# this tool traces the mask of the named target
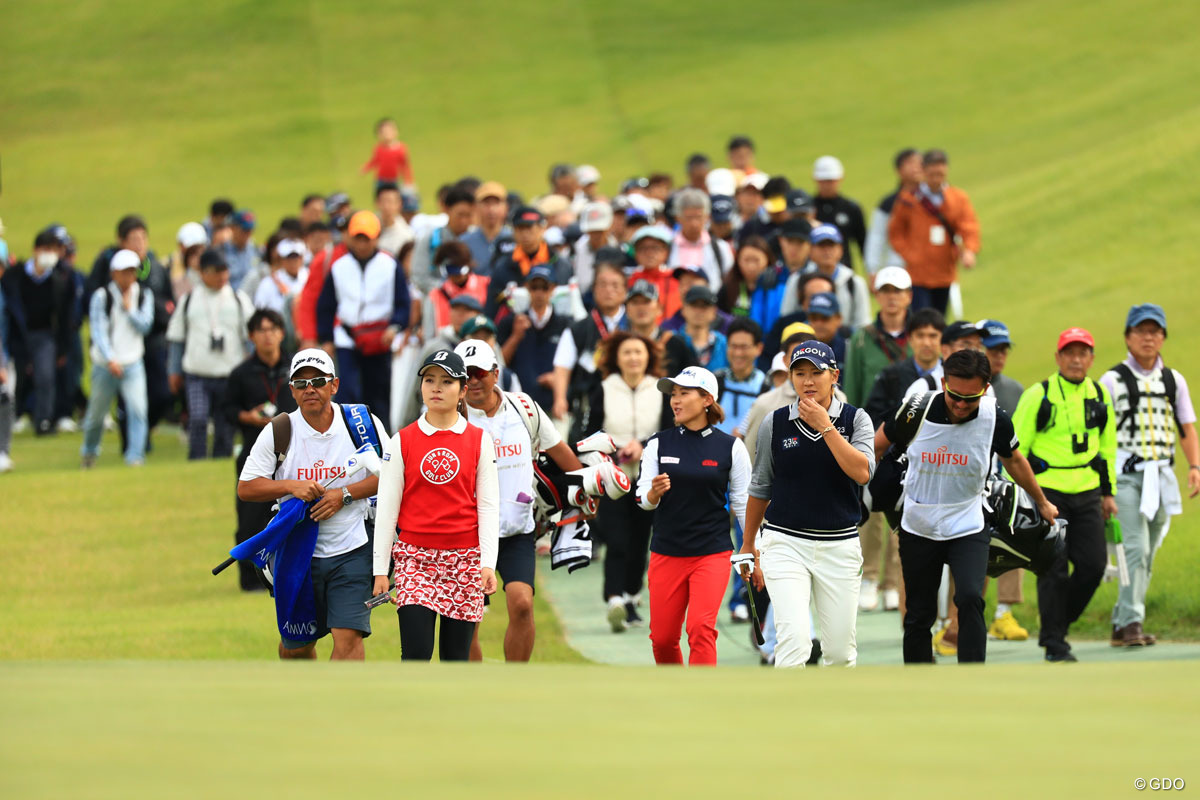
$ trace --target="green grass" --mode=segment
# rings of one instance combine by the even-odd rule
[[[3,190],[0,209],[16,251],[25,253],[36,229],[53,219],[67,224],[78,238],[82,264],[109,240],[117,216],[136,209],[149,218],[153,246],[166,252],[180,223],[203,216],[210,198],[226,194],[258,212],[265,226],[294,211],[302,193],[343,188],[365,203],[371,180],[356,173],[372,147],[371,125],[382,114],[397,116],[427,202],[437,184],[469,172],[498,179],[529,194],[541,191],[551,161],[597,164],[607,192],[629,174],[664,168],[679,174],[690,151],[707,151],[719,161],[730,133],[750,133],[758,141],[760,166],[803,183],[815,156],[836,152],[848,168],[844,192],[869,206],[891,186],[890,156],[902,145],[942,146],[952,154],[952,180],[970,191],[982,221],[984,249],[978,270],[962,278],[968,316],[1004,319],[1017,341],[1009,372],[1027,385],[1052,372],[1053,338],[1068,325],[1089,326],[1098,337],[1097,371],[1121,358],[1123,313],[1132,302],[1160,301],[1172,322],[1168,362],[1200,381],[1200,355],[1190,323],[1200,292],[1189,268],[1200,232],[1199,166],[1200,7],[1169,0],[957,2],[729,3],[701,0],[686,4],[598,0],[536,5],[382,2],[363,8],[271,0],[135,3],[125,0],[48,0],[0,7],[7,45],[0,83]],[[1159,556],[1150,597],[1148,626],[1167,635],[1200,638],[1200,596],[1191,580],[1200,561],[1199,505],[1189,500]],[[115,561],[98,530],[129,517],[119,510],[72,512],[74,495],[97,499],[102,491],[86,475],[70,487],[14,475],[13,482],[40,502],[32,537],[56,543],[47,501],[74,522],[98,552]],[[174,513],[194,478],[221,492],[226,477],[186,464],[148,471],[156,488],[149,521],[162,536],[199,533]],[[1100,591],[1078,630],[1106,636],[1114,586]],[[170,597],[183,586],[153,570],[127,569],[125,578],[158,586],[140,599]],[[41,641],[73,641],[87,631],[41,629]],[[207,565],[214,541],[186,540]],[[185,592],[188,601],[205,610],[210,599]],[[211,506],[210,524],[228,511],[222,502]],[[37,561],[28,575],[63,566]],[[120,592],[124,583],[105,577],[96,582]],[[111,602],[92,594],[80,606]]]
[[[0,793],[7,797],[156,797],[401,795],[408,797],[546,798],[808,796],[927,798],[933,796],[1129,797],[1137,777],[1192,778],[1194,724],[1199,708],[1191,663],[1083,664],[1073,666],[829,670],[801,673],[746,668],[717,670],[536,666],[515,670],[494,666],[369,664],[362,668],[331,664],[172,663],[117,662],[104,664],[0,663]],[[1138,721],[1153,722],[1146,732],[1133,733]]]
[[[209,570],[226,556],[235,532],[233,460],[189,462],[175,429],[160,429],[155,436],[155,450],[144,469],[130,469],[122,465],[115,434],[107,434],[98,467],[84,473],[78,466],[79,435],[63,435],[47,440],[18,436],[13,451],[19,469],[2,477],[5,496],[17,502],[6,503],[4,542],[14,568],[0,587],[0,615],[5,621],[4,659],[275,659],[278,639],[272,600],[263,592],[248,594],[239,591],[235,567],[213,578]],[[538,635],[534,659],[555,662],[582,661],[566,644],[554,612],[539,597],[535,610]],[[371,618],[375,634],[366,641],[368,659],[398,660],[400,643],[391,606],[377,609]],[[480,635],[485,658],[503,659],[502,639],[507,617],[502,599],[486,616]],[[326,637],[317,648],[321,658],[327,658],[332,643]]]

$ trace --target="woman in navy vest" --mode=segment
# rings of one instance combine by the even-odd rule
[[[776,667],[803,667],[811,652],[809,605],[813,598],[821,635],[823,664],[853,666],[856,661],[855,629],[862,557],[857,528],[860,521],[860,487],[868,482],[874,469],[873,426],[866,412],[835,399],[832,391],[840,374],[831,347],[811,339],[792,352],[789,377],[799,399],[764,419],[758,431],[757,452],[746,511],[745,537],[738,565],[745,575],[753,564],[752,580],[757,589],[765,584],[773,602],[777,632]]]
[[[686,613],[690,665],[716,665],[716,620],[730,577],[728,562],[732,550],[726,494],[739,523],[744,524],[751,468],[748,453],[742,441],[713,427],[724,420],[724,413],[715,400],[718,390],[716,378],[707,368],[689,367],[674,378],[659,379],[658,390],[669,395],[675,426],[654,434],[643,449],[636,494],[640,507],[654,513],[648,581],[650,600],[650,635],[656,664],[682,664],[680,634]]]

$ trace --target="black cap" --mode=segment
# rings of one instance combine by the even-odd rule
[[[949,324],[943,332],[941,341],[944,343],[949,343],[970,335],[979,335],[982,337],[984,333],[975,323],[962,320],[958,320]]]
[[[200,257],[199,265],[201,270],[208,268],[213,268],[221,270],[228,269],[228,265],[225,259],[219,251],[210,248],[205,250]]]
[[[787,204],[787,208],[794,213],[804,213],[810,211],[814,206],[814,202],[810,195],[802,189],[793,189],[786,194]]]
[[[461,357],[451,350],[439,350],[429,355],[424,361],[417,375],[423,375],[428,368],[437,367],[443,369],[451,378],[463,379],[467,377],[465,365]]]
[[[715,305],[716,301],[716,297],[712,291],[707,285],[699,284],[688,289],[684,298],[684,303],[689,304],[699,302],[709,305]]]
[[[626,260],[625,254],[620,248],[606,246],[597,250],[594,255],[594,264],[604,263],[624,267]]]
[[[811,234],[812,227],[808,220],[801,217],[792,217],[779,226],[779,236],[783,238],[800,239],[808,242]]]
[[[515,210],[512,216],[512,225],[515,227],[536,225],[544,222],[544,217],[538,209],[532,206],[522,205]]]

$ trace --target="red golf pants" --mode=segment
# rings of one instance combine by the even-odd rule
[[[650,635],[656,664],[683,664],[680,639],[685,617],[689,649],[689,665],[715,665],[717,660],[716,642],[717,636],[716,621],[730,576],[730,550],[721,553],[692,557],[675,557],[651,553],[647,579],[650,605]]]

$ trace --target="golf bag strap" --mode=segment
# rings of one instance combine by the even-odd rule
[[[381,441],[369,408],[364,404],[342,404],[341,409],[344,421],[356,448],[370,444],[378,455],[382,456],[382,450]]]
[[[526,428],[531,440],[531,452],[535,453],[540,451],[540,432],[541,416],[538,412],[535,402],[530,395],[520,392],[506,392],[504,396],[506,400],[518,414]]]
[[[289,414],[285,413],[280,413],[271,419],[271,425],[274,445],[275,461],[276,472],[285,459],[290,443],[292,426]]]

